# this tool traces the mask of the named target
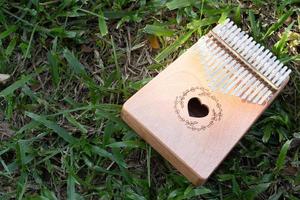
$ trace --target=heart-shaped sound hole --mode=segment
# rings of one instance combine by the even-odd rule
[[[209,113],[209,109],[207,105],[201,103],[200,99],[193,97],[188,102],[188,112],[190,117],[194,117],[201,118],[206,117]]]

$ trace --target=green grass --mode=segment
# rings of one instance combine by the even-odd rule
[[[12,1],[0,0],[0,73],[12,74],[12,78],[8,84],[0,86],[0,199],[32,199],[36,200],[73,199],[213,199],[300,199],[300,163],[299,159],[300,129],[300,99],[299,36],[300,18],[296,0],[268,1],[257,0],[249,1],[232,1],[228,2],[211,0],[201,1],[192,0],[188,1],[174,0],[166,1],[104,0],[82,1],[84,0]],[[276,100],[233,150],[204,186],[194,187],[154,150],[137,136],[120,118],[119,114],[122,104],[134,93],[215,25],[226,17],[230,17],[257,40],[273,51],[293,72],[289,84]],[[153,38],[159,42],[160,49],[151,49],[151,42]]]

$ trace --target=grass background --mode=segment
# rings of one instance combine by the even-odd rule
[[[300,171],[299,167],[300,121],[300,111],[299,30],[300,22],[298,0],[288,0],[219,1],[143,0],[82,0],[14,1],[0,0],[0,73],[11,74],[12,78],[6,85],[0,85],[0,199],[39,199],[43,200],[66,199],[262,199],[300,199]],[[166,161],[130,129],[119,117],[121,105],[133,94],[154,76],[206,33],[219,21],[229,16],[244,30],[275,53],[281,61],[293,70],[289,84],[277,99],[239,143],[204,186],[194,187]]]

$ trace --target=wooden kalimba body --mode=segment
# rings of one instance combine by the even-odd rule
[[[290,70],[283,66],[268,52],[259,45],[250,41],[247,35],[235,27],[232,22],[228,20],[213,29],[211,33],[203,37],[193,46],[184,53],[151,81],[134,95],[124,104],[121,115],[124,121],[131,127],[147,142],[195,185],[203,184],[235,145],[270,104],[287,83]],[[233,46],[241,40],[244,40],[246,50],[239,46]],[[264,55],[251,60],[251,54]],[[256,53],[260,49],[261,53]]]

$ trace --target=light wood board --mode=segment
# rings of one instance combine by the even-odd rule
[[[121,115],[125,122],[131,127],[156,150],[195,185],[203,184],[235,145],[247,131],[249,128],[268,106],[278,93],[278,91],[267,105],[259,105],[241,101],[240,98],[210,91],[208,96],[201,94],[200,88],[204,88],[208,89],[208,82],[204,70],[204,66],[200,63],[201,58],[195,45],[189,49],[126,102],[123,107]],[[209,110],[208,116],[200,118],[190,117],[187,107],[188,100],[194,97],[199,98],[202,103],[208,106]],[[194,130],[181,120],[197,123]],[[220,120],[213,118],[213,110],[220,114],[220,109],[222,116]],[[212,120],[213,124],[204,130],[200,128],[207,125]],[[183,108],[179,102],[178,99],[182,100]],[[216,100],[220,104],[220,108],[217,106]]]

